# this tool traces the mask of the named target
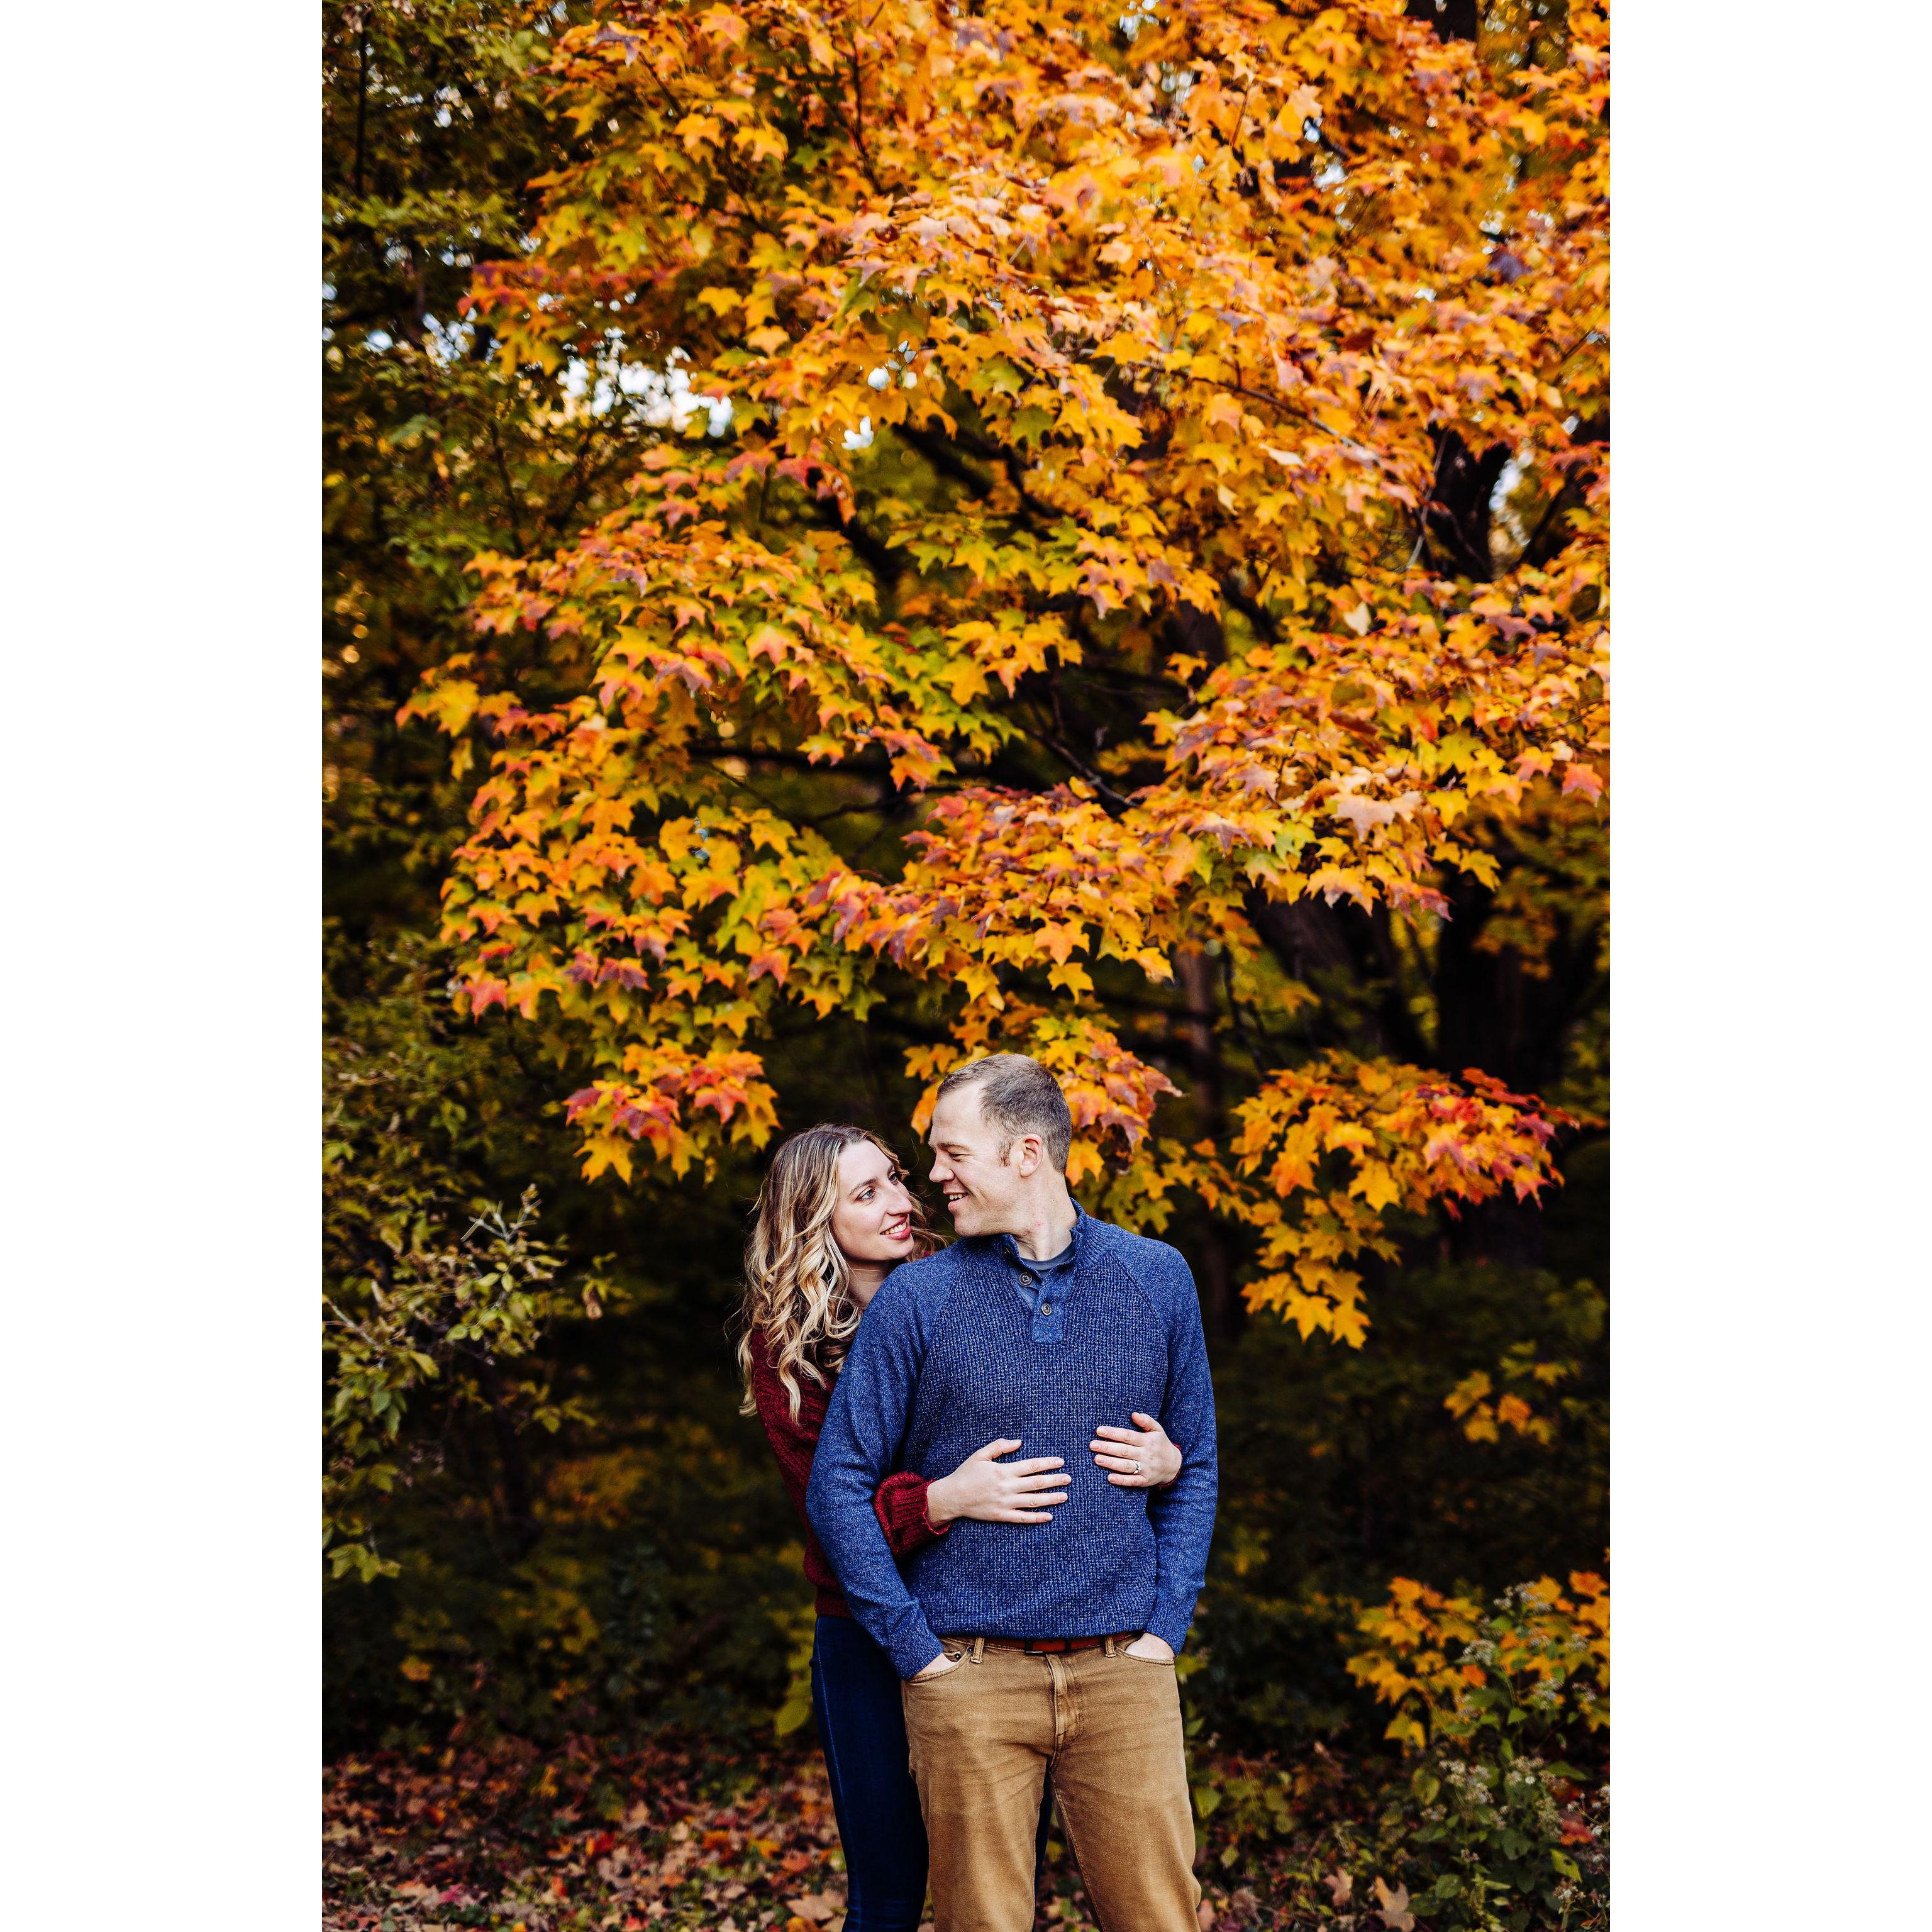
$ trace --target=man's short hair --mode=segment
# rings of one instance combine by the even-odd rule
[[[1002,1156],[1014,1139],[1028,1132],[1037,1134],[1053,1166],[1064,1173],[1068,1161],[1072,1132],[1071,1113],[1058,1081],[1046,1067],[1031,1057],[1002,1052],[970,1061],[952,1070],[940,1083],[938,1098],[971,1085],[980,1088],[983,1118],[1002,1137]]]

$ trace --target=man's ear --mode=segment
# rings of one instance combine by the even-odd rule
[[[1022,1178],[1030,1178],[1040,1167],[1043,1157],[1043,1146],[1040,1137],[1032,1135],[1022,1136],[1018,1143],[1018,1172]]]

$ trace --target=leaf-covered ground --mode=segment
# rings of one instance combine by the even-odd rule
[[[662,1744],[620,1758],[581,1747],[542,1755],[525,1746],[422,1756],[382,1752],[344,1760],[325,1778],[325,1932],[438,1932],[438,1928],[488,1928],[513,1932],[640,1932],[642,1928],[706,1928],[706,1932],[842,1932],[846,1878],[823,1769],[814,1754],[786,1751],[722,1765]],[[1414,1921],[1352,1898],[1323,1832],[1238,1852],[1212,1836],[1204,1849],[1204,1928],[1324,1927],[1370,1932]],[[1093,1932],[1076,1868],[1056,1840],[1042,1887],[1039,1922],[1065,1932]]]

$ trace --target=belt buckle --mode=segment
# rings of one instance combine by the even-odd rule
[[[1069,1647],[1069,1640],[1065,1639],[1029,1640],[1024,1640],[1023,1654],[1029,1655],[1046,1655],[1064,1654]]]

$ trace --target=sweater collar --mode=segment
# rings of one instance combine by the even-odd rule
[[[1060,1255],[1033,1260],[1019,1255],[1015,1237],[1006,1232],[990,1238],[988,1251],[1017,1266],[1036,1270],[1046,1262],[1058,1262],[1070,1253],[1072,1266],[1077,1269],[1086,1261],[1089,1240],[1088,1230],[1095,1224],[1076,1199],[1072,1203],[1075,1216],[1069,1248],[1061,1250]]]

